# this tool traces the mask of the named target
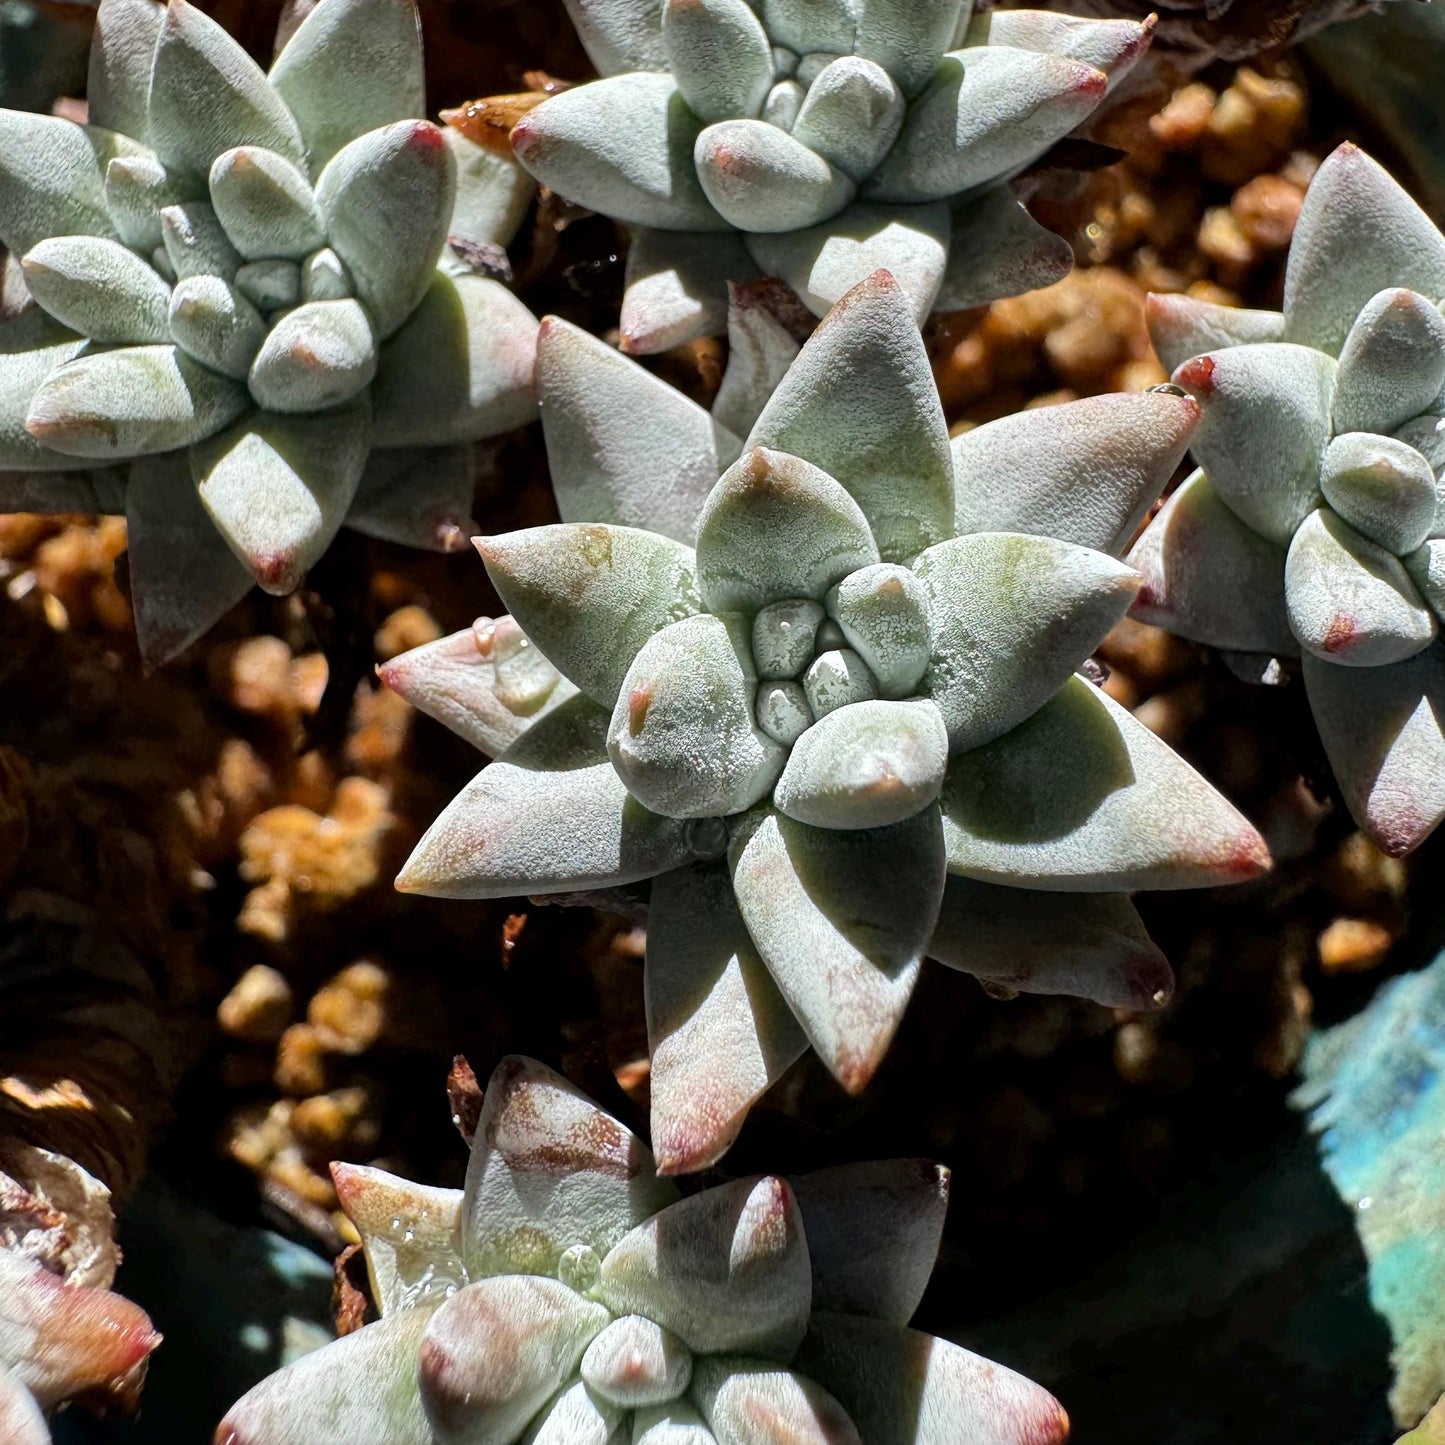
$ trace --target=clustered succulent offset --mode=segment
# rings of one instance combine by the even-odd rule
[[[505,242],[525,211],[532,186],[511,163],[424,119],[421,33],[413,0],[321,0],[264,74],[226,32],[184,0],[102,0],[92,49],[88,125],[24,112],[0,111],[0,240],[10,253],[6,319],[0,326],[0,504],[15,510],[126,512],[138,633],[148,658],[161,662],[205,630],[255,582],[273,593],[292,591],[342,526],[420,546],[456,546],[469,516],[471,476],[465,444],[531,419],[535,320],[501,285],[472,273],[447,241]]]
[[[1198,412],[1192,400],[1159,394],[1106,397],[1017,415],[950,440],[909,301],[885,271],[858,285],[815,331],[762,410],[744,445],[691,403],[638,407],[640,368],[553,320],[543,323],[538,384],[563,523],[477,541],[511,617],[397,660],[382,674],[416,703],[499,755],[424,836],[397,882],[404,889],[458,898],[594,890],[651,879],[646,985],[652,1053],[653,1138],[664,1173],[705,1167],[727,1149],[753,1100],[811,1043],[846,1089],[861,1090],[880,1064],[926,955],[1039,991],[1068,991],[1136,1008],[1167,994],[1169,973],[1121,890],[1239,882],[1268,866],[1262,838],[1215,790],[1076,670],[1130,605],[1139,577],[1114,558],[1184,452]]]
[[[517,156],[538,179],[567,198],[639,229],[630,250],[621,328],[623,350],[650,353],[724,328],[727,284],[762,273],[786,280],[819,316],[873,270],[886,266],[908,293],[919,321],[933,310],[970,307],[1057,281],[1073,264],[1068,245],[1032,220],[1005,183],[1085,120],[1146,48],[1153,21],[1093,21],[1035,11],[1012,11],[971,19],[972,0],[567,0],[568,9],[602,79],[565,91],[530,111],[511,133]]]
[[[1146,580],[1135,604],[1136,615],[1203,642],[1244,653],[1302,657],[1303,680],[1326,750],[1351,813],[1381,847],[1397,856],[1417,847],[1445,815],[1445,516],[1438,477],[1445,460],[1445,238],[1386,172],[1354,145],[1345,144],[1324,161],[1307,194],[1288,259],[1283,313],[1234,310],[1175,296],[1151,297],[1151,324],[1158,352],[1203,413],[1192,447],[1201,468],[1172,497],[1129,556]]]
[[[233,1407],[216,1434],[217,1445],[704,1445],[958,1445],[1053,1445],[1067,1434],[1067,1417],[1052,1396],[1023,1377],[945,1341],[906,1328],[932,1273],[947,1203],[948,1171],[919,1160],[843,1166],[796,1178],[740,1179],[681,1198],[640,1140],[558,1076],[530,1060],[504,1059],[487,1085],[463,1191],[424,1188],[365,1167],[333,1165],[339,1195],[362,1238],[379,1319],[266,1379]]]

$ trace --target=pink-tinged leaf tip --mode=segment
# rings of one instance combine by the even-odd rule
[[[408,138],[408,143],[413,150],[425,154],[440,156],[445,149],[445,143],[442,130],[430,121],[418,120],[414,124]]]
[[[1192,394],[1195,399],[1212,394],[1215,386],[1214,377],[1216,366],[1215,359],[1210,355],[1201,355],[1184,362],[1175,372],[1174,381]]]

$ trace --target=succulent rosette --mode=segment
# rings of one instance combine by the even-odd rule
[[[752,1102],[810,1043],[847,1090],[860,1091],[882,1060],[927,953],[1016,989],[1076,993],[1111,1005],[1149,1008],[1167,996],[1171,976],[1123,890],[1201,886],[1249,879],[1268,865],[1266,845],[1241,815],[1155,736],[1075,672],[1131,603],[1139,577],[1115,558],[1182,455],[1197,418],[1194,402],[1171,395],[1110,396],[1017,415],[950,439],[909,300],[886,272],[854,289],[817,329],[766,401],[744,445],[715,419],[595,339],[548,319],[538,348],[541,401],[562,523],[477,541],[511,616],[400,657],[382,671],[388,683],[497,757],[431,826],[397,880],[401,889],[460,898],[594,891],[651,879],[646,971],[655,1149],[666,1174],[706,1166],[728,1147]]]
[[[1033,221],[1005,184],[1086,119],[1145,49],[1154,21],[1094,21],[1030,10],[971,18],[972,0],[567,0],[568,9],[602,79],[567,90],[531,110],[511,132],[516,154],[538,179],[567,198],[635,228],[621,323],[623,350],[645,354],[724,329],[727,285],[761,273],[786,280],[819,316],[877,268],[889,268],[903,286],[920,321],[933,310],[971,307],[1057,281],[1073,264],[1068,244]]]
[[[787,1180],[771,1177],[736,1180],[682,1198],[641,1141],[564,1080],[528,1059],[502,1061],[487,1085],[463,1191],[425,1188],[366,1167],[333,1165],[339,1197],[361,1236],[380,1319],[267,1378],[234,1406],[216,1433],[217,1445],[749,1445],[1050,1445],[1066,1437],[1069,1423],[1057,1401],[1028,1379],[946,1341],[907,1328],[933,1270],[947,1204],[948,1170],[917,1159],[843,1166]]]
[[[1401,856],[1419,845],[1445,816],[1445,650],[1439,635],[1445,612],[1445,512],[1438,480],[1445,456],[1445,238],[1397,183],[1362,151],[1346,143],[1324,161],[1306,196],[1288,259],[1283,312],[1233,310],[1174,295],[1150,297],[1151,326],[1159,355],[1203,411],[1192,449],[1201,468],[1171,497],[1128,558],[1146,579],[1135,605],[1136,615],[1193,639],[1239,653],[1299,658],[1311,707],[1344,799],[1360,826],[1387,852]]]
[[[181,650],[256,583],[275,594],[292,591],[342,526],[414,545],[449,548],[463,540],[472,496],[467,443],[531,419],[535,321],[502,285],[470,271],[448,239],[495,244],[511,237],[533,186],[513,163],[423,119],[422,37],[413,0],[321,0],[289,38],[266,75],[221,27],[183,0],[102,0],[91,53],[88,126],[51,116],[0,110],[0,238],[10,255],[0,336],[0,505],[12,510],[123,511],[128,518],[130,573],[142,651],[155,663]]]

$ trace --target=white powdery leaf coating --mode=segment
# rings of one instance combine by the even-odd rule
[[[726,1356],[697,1362],[692,1393],[719,1445],[862,1445],[860,1434],[841,1405],[814,1381],[792,1371],[772,1366],[761,1360]]]
[[[608,76],[629,71],[664,71],[669,67],[662,35],[663,0],[565,0],[567,11],[591,60],[601,75]]]
[[[1220,498],[1202,470],[1192,474],[1165,503],[1125,560],[1144,577],[1130,612],[1140,620],[1212,646],[1240,651],[1293,656],[1299,646],[1290,630],[1284,588],[1286,550],[1247,527]]]
[[[754,10],[743,0],[668,0],[663,9],[662,33],[672,75],[692,111],[705,122],[758,114],[773,81],[773,67],[770,41]]]
[[[761,119],[790,132],[806,96],[805,88],[795,79],[790,77],[778,81],[770,90],[762,108]],[[796,56],[792,61],[796,65]]]
[[[245,381],[267,334],[266,322],[252,302],[232,285],[218,276],[196,275],[179,280],[169,296],[169,338],[204,366],[238,381]]]
[[[786,47],[800,55],[821,52],[841,53],[851,49],[855,41],[857,5],[851,0],[761,0],[759,8],[769,35],[776,44]]]
[[[416,1372],[423,1408],[439,1445],[473,1445],[480,1441],[512,1442],[520,1439],[530,1421],[575,1371],[587,1345],[608,1323],[608,1311],[555,1280],[519,1274],[478,1280],[457,1292],[432,1315],[416,1356]]]
[[[755,819],[734,839],[729,858],[738,904],[756,947],[818,1054],[847,1091],[857,1094],[866,1086],[884,1056],[912,992],[942,896],[945,871],[943,840],[936,807],[890,828],[842,831],[814,828],[772,812]]]
[[[10,1371],[0,1368],[0,1436],[12,1445],[51,1445],[51,1437],[43,1415],[33,1396]]]
[[[913,571],[892,563],[859,569],[829,591],[826,610],[876,678],[883,698],[898,699],[912,696],[927,669],[931,654],[930,612],[927,588]]]
[[[697,138],[694,155],[698,181],[715,210],[730,224],[746,232],[786,232],[813,226],[838,213],[853,197],[857,188],[847,173],[779,127],[761,120],[733,119],[709,125]]]
[[[160,162],[151,157],[116,156],[105,167],[104,195],[110,217],[121,239],[128,245],[149,255],[164,244],[159,211],[180,201],[180,192]]]
[[[1327,158],[1313,177],[1295,228],[1285,278],[1285,339],[1337,355],[1358,315],[1371,298],[1387,287],[1408,287],[1435,300],[1445,295],[1445,240],[1428,217],[1388,173],[1354,144],[1345,142]]]
[[[165,253],[178,278],[183,279],[194,276],[216,276],[228,281],[235,278],[241,266],[241,258],[229,241],[213,209],[208,203],[196,202],[165,207],[160,216]],[[276,262],[283,266],[290,263]]]
[[[598,1398],[583,1381],[579,1380],[562,1389],[542,1410],[521,1441],[521,1445],[611,1445],[615,1431],[624,1418],[623,1409]]]
[[[700,1414],[687,1402],[679,1401],[668,1405],[639,1410],[635,1415],[630,1445],[717,1445],[716,1439],[708,1429]]]
[[[1073,252],[1067,241],[1040,225],[1014,197],[1006,184],[998,184],[951,208],[952,228],[947,250],[947,265],[933,306],[938,310],[963,310],[1046,287],[1064,278],[1073,268]]]
[[[84,343],[82,338],[62,327],[39,308],[30,308],[0,324],[0,467],[30,470],[64,470],[75,465],[72,459],[46,446],[25,428],[33,395],[53,373],[73,359]]]
[[[1428,541],[1420,548],[1404,560],[1408,572],[1424,598],[1440,618],[1445,619],[1445,540],[1437,538]]]
[[[859,55],[846,55],[828,64],[814,80],[790,130],[796,140],[816,152],[858,183],[868,176],[894,143],[904,119],[905,100],[896,83],[882,66]]]
[[[985,881],[1067,891],[1115,891],[1140,888],[1179,888],[1245,882],[1270,866],[1268,847],[1246,819],[1172,750],[1103,693],[1077,676],[1026,722],[993,743],[953,758],[941,801],[949,871]]]
[[[1328,508],[1321,508],[1304,521],[1290,547],[1286,564],[1286,599],[1292,631],[1304,650],[1336,665],[1375,667],[1403,661],[1429,646],[1440,630],[1435,616],[1424,604],[1400,560],[1360,534]]]
[[[673,1184],[656,1176],[651,1154],[639,1139],[561,1077],[532,1060],[512,1057],[502,1060],[487,1083],[467,1174],[462,1235],[465,1260],[473,1276],[511,1270],[553,1274],[564,1251],[582,1243],[602,1257],[632,1230],[678,1198]]]
[[[1379,849],[1394,857],[1404,856],[1419,846],[1445,817],[1445,648],[1437,644],[1404,662],[1373,669],[1346,668],[1305,655],[1304,680],[1314,716],[1331,765],[1353,817]]]
[[[247,380],[252,398],[263,408],[277,413],[308,414],[320,412],[354,399],[369,386],[378,369],[376,342],[366,311],[356,299],[307,302],[288,312],[272,327],[253,362]]]
[[[669,624],[643,644],[624,678],[608,729],[608,754],[627,791],[644,807],[667,818],[713,818],[743,811],[769,795],[787,757],[784,748],[757,727],[753,707],[754,683],[745,636],[734,637],[725,620],[704,614]]]
[[[61,324],[95,342],[130,344],[162,343],[170,340],[168,317],[171,288],[153,269],[121,243],[93,236],[68,236],[42,241],[22,258],[21,265],[27,287],[35,301]]]
[[[1145,313],[1156,354],[1166,371],[1172,372],[1192,357],[1231,346],[1283,340],[1284,318],[1280,312],[1219,305],[1182,294],[1150,293],[1146,298]]]
[[[633,355],[652,354],[705,336],[722,335],[729,327],[729,285],[753,279],[758,270],[740,236],[681,232],[644,228],[637,233],[627,255],[625,288],[619,325],[621,351]],[[727,418],[715,409],[718,420],[728,425]]]
[[[245,146],[227,150],[217,157],[210,170],[209,194],[213,208],[232,245],[247,260],[281,257],[299,261],[325,244],[326,237],[317,203],[305,173],[284,157],[259,147]]]
[[[582,1380],[608,1402],[629,1408],[665,1403],[682,1395],[691,1377],[692,1356],[678,1336],[647,1317],[626,1314],[610,1323],[589,1345],[581,1363]]]
[[[1445,382],[1445,318],[1431,299],[1404,288],[1391,288],[1370,299],[1357,318],[1341,350],[1333,402],[1333,423],[1336,434],[1359,431],[1390,432],[1431,407]]]
[[[1319,473],[1324,449],[1331,435],[1331,403],[1337,365],[1331,357],[1314,348],[1286,343],[1264,343],[1239,346],[1193,358],[1175,370],[1173,379],[1201,404],[1202,413],[1192,446],[1219,495],[1249,527],[1285,547],[1302,521],[1320,504]]]
[[[931,1161],[914,1159],[843,1165],[802,1175],[793,1180],[807,1235],[812,1270],[814,1311],[838,1311],[906,1324],[916,1310],[929,1281],[939,1249],[948,1202],[950,1170]]]
[[[1070,1426],[1063,1408],[1047,1391],[1015,1372],[946,1341],[884,1322],[820,1311],[801,1350],[797,1366],[832,1392],[856,1421],[861,1436],[868,1441],[894,1439],[898,1420],[910,1422],[909,1445],[1062,1445]]]
[[[809,1257],[796,1201],[786,1180],[771,1177],[733,1181],[681,1200],[639,1225],[605,1256],[596,1293],[615,1314],[639,1313],[672,1331],[696,1354],[743,1350],[770,1359],[789,1360],[807,1328],[811,1296]]]
[[[813,717],[819,719],[839,708],[878,698],[878,684],[871,672],[858,654],[847,648],[831,648],[819,653],[803,676],[802,684],[806,702]]]
[[[103,176],[110,157],[97,155],[106,133],[92,131],[56,117],[0,109],[0,242],[14,255],[22,255],[50,236],[83,235],[111,238],[116,235],[104,201]]]
[[[1038,10],[1021,10],[995,13],[989,17],[988,43],[1037,51],[1084,62],[1107,74],[1111,91],[1148,49],[1155,23],[1154,17],[1142,22],[1126,20],[1095,20]]]
[[[1437,414],[1426,414],[1415,418],[1394,432],[1395,438],[1418,450],[1427,460],[1438,476],[1445,467],[1445,416]],[[1432,535],[1441,535],[1440,529],[1445,523],[1445,508],[1441,508]]]
[[[940,3],[919,4],[914,0],[859,0],[855,52],[879,63],[896,81],[906,95],[911,96],[928,82],[952,43],[965,7],[962,0],[944,0]]]
[[[728,363],[712,409],[713,420],[737,437],[748,433],[799,352],[801,346],[764,303],[740,286],[730,284],[727,317]]]
[[[694,864],[655,878],[650,895],[645,984],[651,1075],[651,1136],[661,1172],[668,1174],[689,1172],[714,1165],[736,1137],[752,1104],[807,1049],[807,1039],[758,955],[737,907],[725,867]]]
[[[588,699],[575,696],[532,724],[493,764],[482,771],[447,807],[423,836],[396,880],[398,890],[451,898],[493,898],[604,888],[648,878],[694,857],[687,828],[681,823],[650,812],[630,794],[604,752],[606,714]]]
[[[537,379],[544,435],[557,505],[564,521],[639,527],[690,545],[695,537],[698,512],[739,443],[701,407],[636,363],[572,324],[550,316],[543,321],[537,344]]]
[[[1429,461],[1418,451],[1404,442],[1372,432],[1348,432],[1332,439],[1324,455],[1321,483],[1325,499],[1344,520],[1370,540],[1401,557],[1417,549],[1429,535],[1435,523],[1437,499],[1435,477]]]
[[[90,123],[145,141],[148,129],[147,109],[153,59],[166,10],[154,0],[102,0],[97,9],[90,51],[86,93]]]

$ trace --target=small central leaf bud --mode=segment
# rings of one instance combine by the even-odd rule
[[[590,1245],[578,1244],[570,1247],[561,1255],[557,1268],[557,1277],[560,1282],[580,1294],[585,1294],[595,1286],[600,1278],[601,1262],[597,1253]]]
[[[756,613],[752,633],[753,660],[759,677],[766,680],[797,679],[815,653],[817,631],[825,618],[823,607],[814,600],[791,599],[770,604]]]
[[[811,726],[814,719],[803,687],[794,680],[777,682],[764,682],[759,685],[756,696],[755,713],[759,727],[771,737],[785,746],[790,746]]]
[[[849,704],[877,698],[880,694],[875,678],[858,654],[850,649],[835,649],[820,654],[804,676],[803,686],[814,716],[819,719],[836,709]]]
[[[684,826],[684,841],[689,851],[695,858],[707,860],[719,857],[726,851],[728,843],[728,829],[725,821],[719,817],[689,819]]]

